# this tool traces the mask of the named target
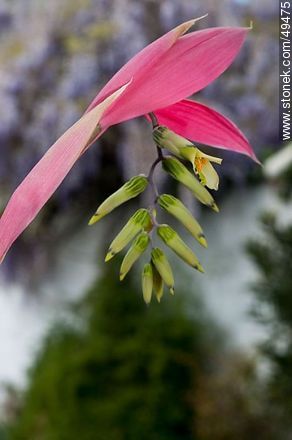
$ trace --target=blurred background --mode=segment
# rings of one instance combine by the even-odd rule
[[[221,186],[216,198],[220,207],[219,215],[202,208],[181,188],[171,187],[168,179],[160,181],[161,190],[177,191],[202,224],[209,243],[208,251],[195,248],[207,272],[203,275],[188,269],[174,258],[177,288],[175,298],[165,295],[162,302],[146,308],[141,295],[139,266],[122,284],[118,280],[119,261],[103,264],[104,252],[121,225],[138,206],[143,206],[143,197],[91,228],[87,226],[88,220],[100,202],[131,176],[148,170],[155,153],[148,124],[141,119],[114,126],[79,161],[50,201],[8,254],[0,272],[0,440],[63,440],[81,438],[88,440],[245,440],[255,438],[284,440],[292,438],[292,213],[291,193],[292,167],[285,158],[278,171],[267,178],[261,168],[245,157],[222,151]],[[279,138],[278,102],[278,4],[273,0],[140,0],[5,0],[0,0],[0,209],[4,207],[12,191],[47,149],[82,113],[101,87],[127,60],[145,45],[181,22],[209,13],[196,27],[254,25],[244,46],[229,70],[195,97],[208,104],[231,118],[243,130],[262,162],[282,148]],[[175,224],[177,230],[190,245],[192,240]]]

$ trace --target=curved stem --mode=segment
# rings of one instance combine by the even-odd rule
[[[164,156],[163,157],[163,153],[160,147],[156,145],[158,158],[161,160],[159,161],[163,160]]]
[[[154,204],[156,203],[156,199],[159,195],[159,193],[153,177],[156,166],[161,162],[163,158],[161,157],[157,157],[157,158],[153,163],[151,166],[148,176],[148,180],[152,188],[155,195],[155,199]]]
[[[162,158],[158,157],[152,164],[147,177],[150,181],[153,177],[153,174],[156,167],[162,160]]]
[[[150,111],[149,116],[151,120],[153,129],[154,129],[159,126],[158,120],[156,116],[152,111],[151,113]]]
[[[155,213],[154,212],[158,197],[159,197],[159,193],[158,189],[154,180],[154,172],[156,167],[164,158],[163,152],[162,151],[160,147],[156,144],[157,153],[157,157],[153,163],[152,164],[147,177],[150,185],[152,189],[154,195],[154,199],[152,204],[149,208],[149,209],[151,213],[152,222],[154,229],[159,225],[155,217]],[[149,116],[151,120],[153,130],[159,126],[159,123],[154,113],[149,113]],[[153,233],[153,230],[150,235],[151,245],[153,247],[152,237]]]

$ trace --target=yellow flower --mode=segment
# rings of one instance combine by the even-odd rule
[[[205,154],[196,147],[188,140],[174,132],[163,126],[157,126],[153,132],[153,139],[160,148],[165,148],[179,158],[188,160],[192,163],[194,171],[199,177],[202,184],[208,187],[208,188],[217,190],[219,183],[219,177],[211,162],[221,164],[222,159]]]
[[[195,173],[199,176],[201,183],[211,189],[217,190],[219,183],[219,177],[211,162],[221,165],[222,159],[217,157],[211,156],[204,153],[196,147],[181,147],[180,152],[181,156],[191,162]]]

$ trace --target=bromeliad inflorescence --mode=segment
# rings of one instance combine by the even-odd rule
[[[217,27],[186,33],[200,19],[195,19],[181,24],[147,46],[126,63],[105,85],[93,100],[83,115],[53,144],[16,189],[10,199],[0,219],[0,264],[14,242],[34,219],[62,182],[76,162],[106,130],[112,126],[139,116],[146,116],[153,127],[153,137],[157,147],[158,157],[152,166],[148,176],[135,176],[101,205],[89,223],[94,223],[126,201],[141,194],[149,184],[153,192],[153,207],[137,210],[111,244],[106,257],[107,261],[132,242],[122,264],[120,278],[124,278],[138,258],[151,246],[151,258],[144,268],[142,285],[145,301],[149,303],[153,290],[158,300],[162,297],[164,284],[174,293],[174,279],[167,257],[159,247],[153,247],[153,240],[156,236],[190,265],[202,272],[202,266],[193,252],[169,225],[160,225],[156,217],[156,209],[160,207],[179,220],[201,245],[206,247],[206,241],[201,228],[188,209],[177,198],[168,194],[160,194],[155,184],[153,174],[155,167],[161,162],[163,170],[189,189],[200,202],[218,212],[216,203],[207,188],[217,190],[219,179],[213,164],[221,164],[221,159],[207,155],[194,146],[188,139],[201,144],[230,150],[247,155],[257,161],[252,148],[243,133],[227,118],[213,109],[195,101],[186,98],[203,89],[227,69],[238,53],[250,28],[234,27]],[[190,161],[194,172],[190,172],[186,165]],[[165,148],[172,156],[163,154]]]
[[[157,219],[157,207],[160,207],[180,221],[191,234],[202,246],[207,247],[207,242],[201,227],[188,209],[179,199],[169,194],[160,194],[154,180],[154,170],[158,164],[162,162],[162,169],[189,189],[200,202],[218,212],[218,208],[212,196],[206,188],[218,189],[219,177],[211,162],[221,164],[221,159],[204,154],[188,140],[178,135],[166,127],[159,125],[155,114],[151,113],[149,115],[153,125],[153,138],[157,148],[158,157],[151,166],[148,176],[142,175],[133,177],[102,203],[89,221],[90,225],[94,224],[117,207],[142,193],[149,185],[153,193],[153,203],[147,209],[143,208],[137,210],[131,217],[110,245],[105,260],[106,262],[110,260],[132,242],[132,243],[122,262],[120,270],[120,280],[123,280],[134,264],[149,247],[150,260],[144,266],[142,273],[142,285],[143,297],[146,303],[150,303],[153,293],[160,302],[166,284],[171,294],[174,294],[174,278],[172,270],[164,251],[159,247],[155,247],[154,239],[157,238],[174,252],[186,263],[201,272],[205,271],[195,254],[172,227],[167,224],[160,224]],[[199,180],[188,169],[184,164],[185,161],[190,161]],[[168,151],[171,155],[163,153],[164,149]]]

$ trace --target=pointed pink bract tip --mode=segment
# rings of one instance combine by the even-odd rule
[[[260,166],[263,167],[263,165],[261,161],[259,160],[255,154],[254,153],[251,157],[255,163],[256,163]]]
[[[206,14],[197,18],[192,19],[177,26],[174,30],[175,34],[179,36],[184,35],[194,24],[200,20],[201,20],[208,16],[208,14]]]

